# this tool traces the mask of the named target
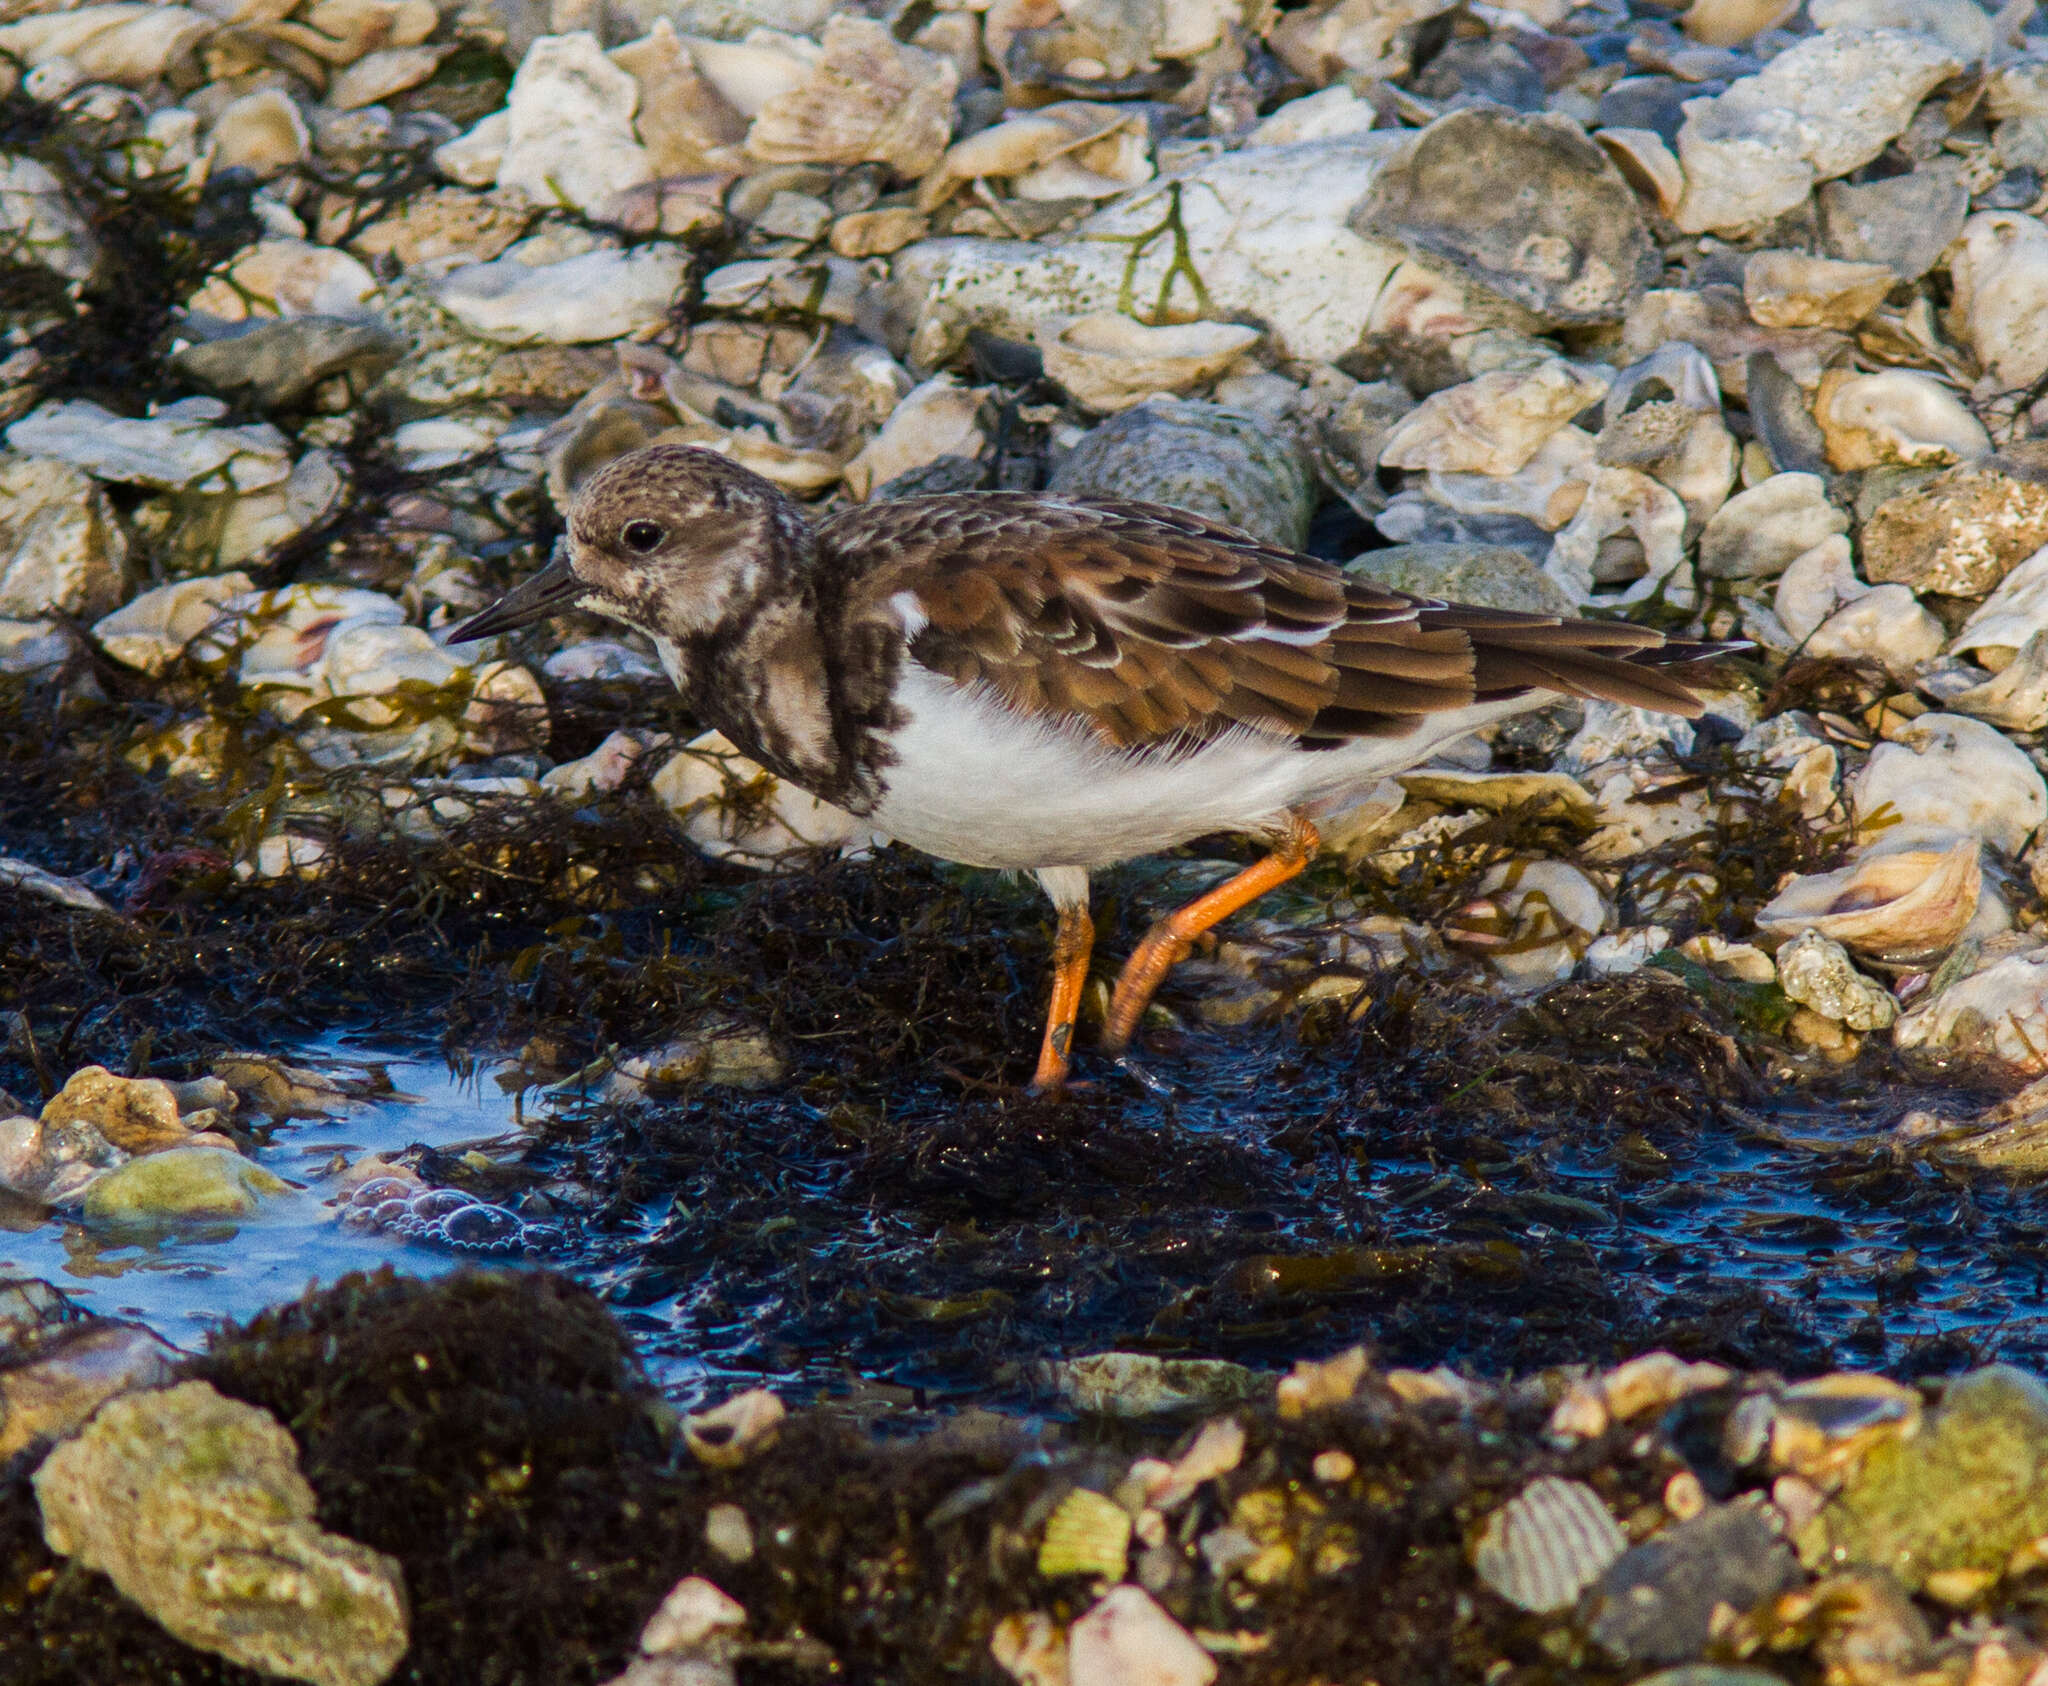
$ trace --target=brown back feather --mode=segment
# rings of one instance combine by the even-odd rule
[[[1543,689],[1694,716],[1702,706],[1689,685],[1649,661],[1685,660],[1686,651],[1650,629],[1441,603],[1385,589],[1187,512],[1155,505],[1018,493],[973,493],[885,502],[838,513],[820,527],[822,545],[849,572],[864,612],[883,613],[888,600],[908,591],[926,620],[911,642],[911,659],[961,685],[984,684],[1025,712],[1083,717],[1110,742],[1127,747],[1178,738],[1199,741],[1242,726],[1314,746],[1407,733],[1420,715]]]

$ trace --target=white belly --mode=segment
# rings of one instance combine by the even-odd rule
[[[1418,765],[1442,745],[1492,721],[1544,704],[1549,692],[1427,716],[1406,738],[1363,739],[1332,749],[1309,752],[1245,730],[1177,753],[1115,750],[1083,726],[1025,715],[985,690],[968,691],[907,662],[896,699],[909,719],[885,740],[896,760],[883,771],[884,795],[867,820],[880,832],[941,858],[973,866],[1021,870],[1053,866],[1100,867],[1175,846],[1211,832],[1269,832],[1292,809],[1323,817],[1353,805],[1382,777]]]

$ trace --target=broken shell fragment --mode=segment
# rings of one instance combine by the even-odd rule
[[[1602,399],[1608,388],[1603,376],[1553,358],[1527,370],[1497,370],[1432,395],[1392,427],[1380,452],[1382,466],[1508,476],[1522,468],[1554,433]]]
[[[1955,945],[1976,915],[1983,883],[1978,843],[1966,838],[1945,851],[1913,850],[1868,855],[1838,871],[1795,878],[1756,916],[1759,929],[1787,933],[1811,932],[1871,958],[1896,964],[1935,960]]]
[[[1905,677],[1940,654],[1946,631],[1937,617],[1919,603],[1907,586],[1891,583],[1870,588],[1842,606],[1811,632],[1802,645],[1805,654],[1818,658],[1873,662],[1894,676]]]
[[[2014,856],[2029,836],[2048,819],[2048,787],[2029,756],[1995,727],[1961,715],[1929,712],[1891,730],[1890,741],[1877,745],[1852,787],[1852,810],[1861,836],[1888,852],[1935,845],[1946,850],[1957,838],[1978,838]]]
[[[1952,653],[1971,656],[1977,663],[1995,673],[2012,663],[2020,649],[2048,626],[2048,547],[2044,547],[2014,568],[1967,619],[1950,646]]]
[[[1847,531],[1848,516],[1828,501],[1825,482],[1816,474],[1791,473],[1775,475],[1727,500],[1707,524],[1700,543],[1699,571],[1704,577],[1734,579],[1766,578],[1782,572],[1792,561],[1833,535]]]
[[[744,144],[750,156],[769,163],[810,162],[849,165],[869,161],[887,164],[902,179],[919,178],[939,162],[951,132],[957,71],[947,58],[898,42],[883,22],[842,14],[834,14],[824,25],[821,56],[799,85],[768,97],[758,108]]]
[[[702,1463],[715,1468],[734,1468],[745,1462],[748,1457],[772,1444],[787,1413],[779,1396],[767,1389],[757,1388],[743,1391],[716,1408],[684,1417],[682,1428],[684,1439],[693,1455]]]
[[[1040,108],[986,128],[948,148],[938,168],[925,177],[918,190],[917,208],[929,214],[962,184],[981,179],[1015,181],[1019,198],[1106,197],[1152,180],[1149,140],[1143,119],[1109,106],[1083,101],[1068,101]],[[1060,193],[1047,192],[1052,186],[1068,190]]]
[[[2035,218],[2015,212],[1989,211],[1972,216],[1964,226],[1959,250],[1949,269],[1955,292],[1950,314],[1951,326],[1969,343],[1997,391],[2025,390],[2048,373],[2048,228]]]
[[[1260,340],[1260,330],[1235,324],[1206,322],[1150,327],[1117,313],[1100,313],[1052,326],[1038,338],[1047,374],[1084,407],[1097,413],[1116,413],[1158,393],[1181,393],[1215,378]]]
[[[1826,439],[1827,460],[1832,468],[1847,471],[1894,463],[1948,463],[1974,460],[1990,453],[1993,444],[1983,426],[1948,387],[1924,372],[1893,368],[1869,375],[1831,369],[1822,378],[1813,401],[1813,414]]]
[[[1684,175],[1677,158],[1656,131],[1623,126],[1598,129],[1592,138],[1606,151],[1630,186],[1653,203],[1661,216],[1670,216],[1684,193]]]
[[[1991,680],[1951,695],[1946,704],[1952,710],[2009,730],[2032,732],[2048,727],[2048,628],[2031,636],[2011,661],[2002,667]]]
[[[1744,300],[1753,319],[1761,326],[1787,328],[1827,327],[1853,329],[1881,303],[1897,278],[1887,265],[1845,262],[1788,250],[1767,250],[1751,254],[1743,269]]]

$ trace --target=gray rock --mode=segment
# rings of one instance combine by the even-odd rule
[[[1889,1570],[1909,1589],[1918,1589],[1933,1572],[1960,1568],[2001,1570],[2018,1545],[2048,1532],[2048,1387],[2023,1371],[1992,1365],[1950,1382],[1937,1409],[1915,1436],[1884,1441],[1873,1449],[1840,1492],[1797,1536],[1800,1555],[1811,1567],[1867,1564]]]
[[[1505,610],[1574,616],[1579,610],[1569,594],[1524,553],[1504,546],[1443,543],[1418,543],[1393,546],[1361,555],[1346,565],[1346,572],[1395,590]]]
[[[184,346],[169,359],[173,369],[216,391],[245,394],[261,408],[285,408],[299,401],[330,376],[351,375],[363,389],[400,360],[407,348],[406,338],[379,322],[334,317],[305,316],[279,320],[251,320],[218,337]]]
[[[1402,157],[1382,167],[1349,223],[1363,237],[1394,240],[1452,265],[1491,291],[1557,324],[1618,321],[1659,272],[1658,256],[1637,198],[1608,156],[1570,119],[1475,108],[1443,116],[1421,132]]]
[[[1184,509],[1239,527],[1264,541],[1297,551],[1304,544],[1316,501],[1314,481],[1293,444],[1253,417],[1209,402],[1156,398],[1111,419],[1088,434],[1053,472],[1047,489],[1055,493],[1147,501]]]
[[[1598,1645],[1626,1661],[1666,1664],[1696,1661],[1705,1651],[1716,1606],[1725,1605],[1743,1614],[1803,1578],[1791,1551],[1759,1509],[1737,1504],[1720,1506],[1668,1528],[1620,1556],[1587,1594],[1579,1612],[1587,1633]]]
[[[1959,236],[1970,208],[1969,190],[1954,170],[1934,163],[1911,172],[1862,185],[1833,180],[1821,188],[1818,200],[1823,241],[1827,256],[1847,261],[1886,263],[1904,280],[1916,280],[1931,270],[1944,249]]]
[[[50,1549],[106,1573],[120,1591],[181,1640],[241,1665],[325,1686],[379,1686],[396,1667],[408,1644],[407,1610],[398,1563],[384,1555],[314,1525],[315,1494],[298,1468],[297,1448],[286,1429],[264,1410],[224,1397],[202,1381],[123,1397],[104,1406],[80,1435],[53,1451],[33,1477]]]

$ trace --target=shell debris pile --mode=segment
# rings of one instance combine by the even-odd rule
[[[47,6],[0,4],[0,91],[21,118],[0,158],[0,259],[20,281],[0,307],[0,672],[103,697],[102,666],[153,698],[127,749],[134,766],[235,798],[256,778],[278,789],[234,849],[242,878],[317,878],[349,835],[443,836],[487,811],[592,789],[550,733],[564,684],[656,674],[636,637],[568,631],[506,649],[448,648],[445,630],[527,566],[580,479],[622,450],[677,439],[724,451],[814,505],[976,486],[1108,490],[1193,506],[1411,588],[1522,606],[1632,614],[1755,642],[1698,729],[1573,708],[1451,747],[1440,780],[1353,827],[1342,850],[1365,875],[1468,864],[1468,901],[1429,956],[1517,994],[1734,942],[1787,998],[1797,1057],[1842,1063],[1868,1041],[2035,1078],[2048,1010],[2034,855],[2048,699],[2048,41],[2029,12],[1955,0],[1663,9],[1613,0],[1482,6],[1075,1],[900,9],[724,0]],[[642,736],[632,749],[696,846],[750,866],[875,841],[711,741]],[[1546,773],[1584,793],[1592,832],[1493,855],[1458,840],[1503,805],[1486,781]],[[1225,978],[1218,1022],[1298,998],[1322,965],[1280,918],[1251,921],[1258,979]],[[1705,841],[1733,827],[1798,827],[1813,845],[1770,883],[1732,883]],[[113,231],[138,214],[190,229],[150,258],[170,294],[122,326],[134,263]],[[133,381],[88,366],[125,332]],[[1644,891],[1693,866],[1686,897]],[[1346,951],[1392,953],[1361,926]]]

